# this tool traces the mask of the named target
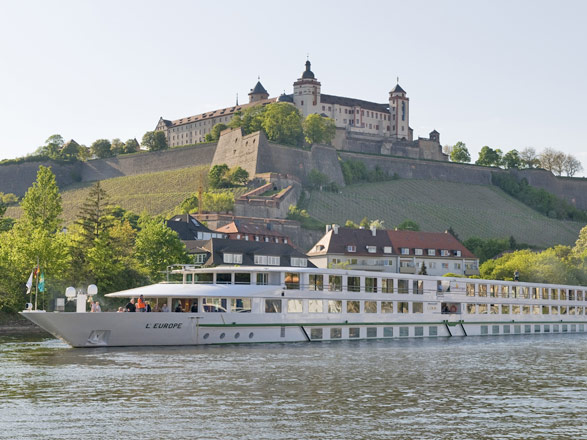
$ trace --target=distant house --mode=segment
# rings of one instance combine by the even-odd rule
[[[342,266],[351,269],[355,269],[414,274],[420,273],[424,264],[428,275],[443,275],[448,272],[463,275],[478,275],[479,260],[451,234],[447,232],[443,233],[390,230],[362,229],[342,228],[337,225],[327,226],[327,232],[308,253],[309,260],[318,267]]]
[[[287,236],[281,233],[254,222],[248,222],[244,220],[235,219],[234,221],[224,226],[217,228],[216,232],[224,234],[228,238],[232,240],[240,240],[260,242],[266,242],[286,244],[291,244],[291,242]]]
[[[183,214],[181,215],[177,215],[166,221],[166,225],[171,229],[178,233],[180,240],[185,244],[189,254],[194,254],[199,247],[212,238],[226,238],[226,235],[222,233],[210,230],[200,222],[193,216],[189,214]]]
[[[291,246],[287,244],[259,241],[236,240],[213,238],[200,247],[195,254],[195,262],[205,267],[213,266],[232,265],[252,266],[267,267],[317,267],[309,261],[306,255]]]

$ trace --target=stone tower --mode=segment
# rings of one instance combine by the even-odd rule
[[[258,81],[254,88],[250,91],[248,95],[249,97],[249,103],[257,102],[263,100],[268,99],[269,95],[268,93],[261,83]]]
[[[409,119],[409,99],[406,95],[406,93],[398,83],[389,94],[389,98],[391,121],[391,136],[396,138],[410,140]]]
[[[319,109],[320,103],[321,83],[316,79],[314,73],[310,70],[311,64],[309,60],[306,63],[306,68],[301,77],[293,84],[294,88],[293,98],[295,106],[299,109],[304,117],[313,113],[320,113]]]

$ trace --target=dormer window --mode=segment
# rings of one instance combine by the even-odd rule
[[[318,245],[315,247],[316,251],[321,251],[325,249],[325,246],[323,245]]]
[[[347,252],[356,252],[356,246],[352,245],[348,245],[347,248]]]
[[[435,249],[428,249],[428,256],[435,256],[436,252],[435,254]]]
[[[455,250],[454,252],[455,256],[460,257],[461,257],[461,251],[459,250]]]
[[[401,254],[404,255],[409,255],[409,248],[401,248]]]
[[[391,254],[392,252],[392,247],[390,246],[385,246],[384,249],[384,253],[387,254]]]
[[[376,253],[376,246],[368,246],[366,247],[368,252],[369,253]]]
[[[414,251],[415,255],[419,256],[423,255],[423,249],[416,248]]]
[[[441,256],[446,257],[450,255],[448,250],[444,250],[444,249],[440,251]]]

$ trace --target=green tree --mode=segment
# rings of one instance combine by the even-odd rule
[[[149,131],[144,134],[142,141],[142,145],[150,151],[158,151],[167,149],[168,147],[167,141],[164,132],[160,131]]]
[[[501,162],[501,158],[498,150],[494,150],[487,146],[483,146],[479,154],[479,157],[475,164],[485,166],[500,166]]]
[[[344,227],[348,228],[357,229],[360,227],[355,222],[351,220],[347,220],[344,226]]]
[[[519,156],[521,161],[524,168],[535,168],[539,166],[540,162],[537,154],[535,148],[528,147],[519,152]]]
[[[61,151],[64,145],[64,140],[62,136],[57,134],[51,136],[45,141],[45,145],[37,149],[35,153],[37,155],[44,156],[54,160],[62,158]]]
[[[210,133],[206,134],[205,139],[206,142],[214,142],[218,141],[219,138],[222,131],[228,128],[227,124],[219,123],[215,125],[212,128]]]
[[[186,263],[190,262],[185,246],[180,240],[176,232],[167,227],[162,220],[155,218],[141,218],[141,229],[137,234],[135,248],[137,259],[141,265],[145,268],[152,281],[161,281],[164,277],[164,272],[169,265]]]
[[[300,145],[303,137],[302,124],[302,116],[296,107],[288,103],[282,102],[267,104],[262,125],[263,129],[267,135],[268,139],[277,143],[296,146]]]
[[[190,213],[198,212],[199,208],[199,202],[198,198],[196,194],[193,194],[187,198],[183,201],[181,203],[179,207],[180,212],[185,214]]]
[[[324,186],[328,184],[331,180],[325,174],[316,169],[312,169],[308,174],[307,178],[308,186],[312,189],[320,189]]]
[[[109,140],[105,139],[99,139],[94,141],[90,147],[91,154],[99,158],[104,158],[111,157],[113,154],[111,150],[111,144]]]
[[[336,127],[333,119],[321,116],[317,114],[309,114],[303,122],[303,131],[306,142],[311,145],[316,143],[323,144],[330,144],[336,133]]]
[[[246,185],[249,179],[249,173],[245,170],[240,167],[241,166],[237,166],[230,169],[226,176],[229,182],[233,186],[241,186]]]
[[[97,181],[91,188],[85,201],[80,209],[76,223],[80,225],[82,231],[81,233],[85,240],[89,243],[96,239],[100,238],[101,234],[112,226],[113,222],[113,208],[110,202],[110,198],[106,191],[102,188],[100,181]]]
[[[234,204],[234,194],[229,191],[224,191],[222,192],[207,192],[203,193],[202,199],[202,209],[211,212],[229,212],[233,210]]]
[[[128,139],[125,144],[124,147],[124,153],[126,154],[138,152],[140,148],[138,141],[135,139]]]
[[[503,156],[502,163],[505,168],[508,169],[517,168],[515,169],[522,168],[523,162],[519,155],[518,151],[514,149],[509,151]]]
[[[359,226],[363,228],[369,228],[371,222],[370,221],[367,217],[364,217],[360,222]]]
[[[455,162],[464,163],[468,163],[471,161],[471,157],[465,143],[459,141],[452,147],[450,155],[451,161]]]
[[[409,220],[405,220],[397,226],[397,229],[400,230],[419,231],[420,230],[420,226],[415,221],[411,220],[407,219]]]
[[[125,149],[125,144],[118,138],[116,138],[112,140],[111,145],[111,152],[113,156],[116,156],[124,153]]]
[[[80,159],[81,148],[83,148],[73,139],[68,142],[64,144],[60,151],[60,154],[63,159],[70,160]]]
[[[377,219],[372,221],[369,224],[369,229],[374,228],[380,230],[386,229],[384,227],[384,221],[382,220]]]
[[[63,211],[61,197],[56,181],[55,176],[49,167],[40,166],[37,175],[37,179],[27,191],[21,203],[23,211],[23,220],[31,225],[32,228],[44,230],[51,234],[56,232],[61,223],[60,215]]]
[[[262,125],[265,118],[265,113],[267,109],[267,106],[261,105],[255,105],[257,106],[250,107],[241,113],[237,112],[233,118],[229,123],[229,128],[236,128],[241,127],[244,135],[249,134],[263,129]]]
[[[210,170],[208,174],[208,183],[211,188],[222,188],[228,186],[228,181],[226,177],[229,171],[229,167],[225,164],[220,164],[218,165],[214,165]]]

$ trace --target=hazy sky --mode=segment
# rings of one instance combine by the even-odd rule
[[[259,76],[271,96],[292,92],[292,84],[302,73],[308,52],[323,93],[386,102],[398,76],[410,99],[410,123],[416,136],[426,136],[433,128],[440,132],[442,145],[464,141],[475,159],[483,144],[502,150],[551,147],[576,155],[587,169],[586,105],[587,101],[587,1],[578,1],[294,1],[69,1],[0,0],[2,23],[0,27],[0,159],[18,157],[32,152],[51,135],[56,133],[89,146],[97,138],[139,138],[155,126],[160,116],[174,119],[232,105],[238,92],[242,104]]]

